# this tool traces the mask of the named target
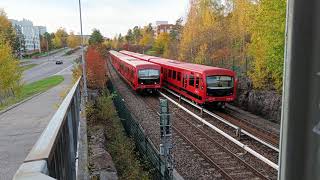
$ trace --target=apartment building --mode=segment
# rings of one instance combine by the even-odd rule
[[[32,21],[25,19],[24,19],[20,21],[11,19],[12,20],[10,20],[14,28],[19,28],[24,36],[25,40],[25,45],[27,53],[28,52],[41,51],[40,46],[40,35],[42,35],[47,31],[45,26],[34,26]]]
[[[170,32],[174,25],[172,24],[168,24],[168,21],[156,21],[155,26],[153,27],[155,39],[160,33],[167,32],[165,33],[170,33]]]

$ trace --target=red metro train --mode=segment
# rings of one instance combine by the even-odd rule
[[[237,84],[236,75],[233,71],[226,69],[221,68],[202,65],[189,63],[173,60],[156,57],[135,53],[128,51],[119,51],[123,54],[156,64],[161,66],[161,73],[163,76],[163,84],[168,88],[199,104],[204,104],[208,105],[213,104],[222,107],[224,106],[225,102],[231,102],[235,100],[236,96],[236,88]]]
[[[160,72],[161,67],[159,65],[134,58],[133,57],[122,54],[116,51],[110,50],[112,51],[109,51],[111,59],[111,62],[114,67],[120,74],[125,81],[136,91],[153,91],[161,88],[162,82],[162,80]]]

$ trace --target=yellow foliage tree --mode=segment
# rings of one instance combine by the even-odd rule
[[[153,50],[157,52],[155,53],[162,55],[167,51],[170,38],[168,33],[164,32],[160,33],[155,41],[153,46]]]
[[[142,30],[142,37],[139,41],[139,45],[143,47],[143,51],[144,49],[145,51],[146,47],[150,47],[154,41],[153,34],[152,30],[151,32],[150,29],[149,30],[148,26],[145,26]]]
[[[53,44],[55,48],[59,48],[66,47],[67,45],[67,39],[68,35],[66,31],[64,30],[66,29],[60,28],[56,31],[55,36],[53,40]]]
[[[9,44],[1,34],[0,36],[0,102],[1,104],[1,100],[5,99],[10,96],[14,96],[19,92],[21,85],[20,86],[21,76],[21,72],[19,66],[19,62],[15,59],[11,53],[12,52],[11,48]]]
[[[74,35],[74,34],[72,31],[69,36],[67,38],[67,44],[69,48],[74,48],[78,46],[80,46],[81,42],[81,38],[78,36]]]

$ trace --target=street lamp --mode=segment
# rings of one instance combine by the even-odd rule
[[[80,21],[81,37],[81,43],[82,55],[82,59],[83,77],[84,89],[84,93],[85,101],[87,101],[88,94],[87,87],[86,70],[86,62],[84,56],[84,44],[83,46],[84,42],[83,33],[82,26],[82,22],[81,5],[81,0],[79,0],[79,7],[80,17]]]

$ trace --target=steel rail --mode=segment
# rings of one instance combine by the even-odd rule
[[[186,141],[199,153],[209,162],[221,172],[227,179],[232,179],[230,180],[235,179],[233,178],[225,171],[224,171],[222,167],[221,167],[217,164],[209,157],[199,148],[198,147],[198,146],[193,143],[179,130],[174,126],[172,127],[179,135],[180,136]]]
[[[183,97],[182,97],[174,92],[166,88],[162,88],[164,89],[175,96],[193,106],[198,109],[202,112],[204,112],[218,120],[227,125],[235,129],[240,131],[240,133],[242,133],[257,141],[266,146],[276,151],[277,152],[279,152],[279,150],[278,148],[263,140],[257,137],[251,133],[245,130],[244,130],[238,126],[237,126],[233,124],[216,114],[211,112],[208,110],[198,105],[193,103],[189,100]]]
[[[279,166],[273,162],[263,156],[246,145],[237,140],[228,134],[224,132],[215,126],[211,124],[205,120],[189,110],[172,99],[163,93],[161,92],[159,92],[162,96],[166,98],[174,104],[185,111],[189,114],[194,117],[201,122],[217,132],[231,141],[254,156],[259,159],[273,168],[277,170],[279,170]]]

